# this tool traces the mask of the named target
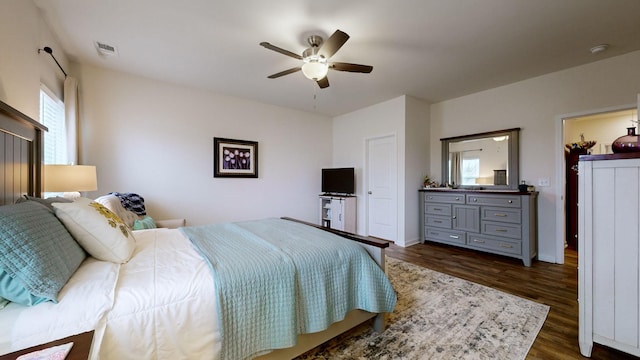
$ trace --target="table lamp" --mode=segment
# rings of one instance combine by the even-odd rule
[[[44,192],[63,192],[65,198],[69,198],[74,199],[80,197],[80,191],[97,191],[97,185],[96,167],[87,165],[44,165]]]

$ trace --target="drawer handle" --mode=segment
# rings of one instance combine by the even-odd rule
[[[475,239],[473,239],[473,242],[478,243],[484,244],[485,242],[486,241]]]
[[[442,221],[440,220],[433,220],[434,223],[442,223]]]
[[[512,200],[508,200],[508,204],[509,202],[510,204],[514,202]]]
[[[430,200],[434,198],[431,196],[428,197]]]
[[[442,211],[442,208],[433,208],[434,211]]]
[[[503,248],[513,248],[513,246],[508,244],[500,244],[499,246]]]
[[[472,202],[473,200],[473,202],[477,202],[477,198],[473,198]]]
[[[494,216],[499,217],[507,217],[507,215],[502,213],[495,213]]]
[[[507,229],[495,229],[495,231],[500,232],[507,232]]]
[[[430,233],[436,236],[437,236],[441,235],[437,232],[433,232],[433,231]]]
[[[455,198],[456,202],[457,201],[461,199],[458,197]]]
[[[459,236],[457,235],[449,235],[449,237],[455,239],[459,239]]]

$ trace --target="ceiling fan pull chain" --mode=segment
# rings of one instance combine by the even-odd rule
[[[313,101],[313,109],[316,110],[317,110],[317,87],[315,86],[313,86],[314,90]]]

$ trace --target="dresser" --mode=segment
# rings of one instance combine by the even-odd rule
[[[579,311],[579,338],[580,352],[585,356],[590,356],[594,342],[635,355],[640,356],[640,176],[640,154],[613,154],[609,155],[580,155],[578,185],[578,289]]]
[[[514,257],[522,260],[525,266],[531,266],[531,260],[537,256],[537,192],[431,189],[423,189],[419,191],[420,203],[421,240],[441,243]]]

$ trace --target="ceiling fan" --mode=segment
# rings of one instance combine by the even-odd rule
[[[309,36],[307,40],[310,46],[299,55],[290,51],[283,49],[266,42],[261,42],[260,45],[266,48],[305,62],[300,66],[288,69],[269,76],[268,78],[273,79],[296,72],[301,70],[306,78],[316,81],[320,88],[325,88],[329,86],[327,75],[329,69],[349,72],[370,73],[374,67],[368,65],[364,65],[340,62],[329,62],[330,57],[334,55],[344,44],[349,39],[349,35],[337,29],[325,42],[321,36],[315,35]]]

